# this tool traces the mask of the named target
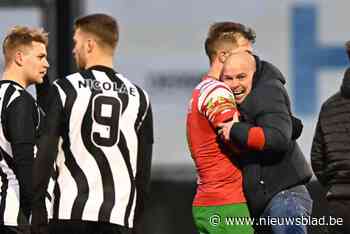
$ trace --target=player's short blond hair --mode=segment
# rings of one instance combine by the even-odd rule
[[[5,66],[7,66],[13,59],[16,50],[23,46],[31,46],[33,41],[36,42],[43,43],[46,47],[48,44],[48,33],[46,32],[41,28],[31,28],[24,26],[14,26],[7,34],[3,42],[3,51],[5,62]]]
[[[249,28],[242,24],[233,22],[217,22],[210,26],[207,37],[205,43],[205,50],[211,64],[219,50],[223,49],[221,48],[233,47],[237,46],[237,41],[242,37],[253,43],[255,42],[256,35],[254,31],[250,28]]]

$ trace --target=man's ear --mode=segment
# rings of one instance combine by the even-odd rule
[[[15,52],[14,56],[14,60],[15,64],[19,65],[17,66],[22,66],[24,61],[24,57],[23,57],[24,55],[22,51],[19,50]]]
[[[95,46],[95,41],[94,40],[90,38],[91,39],[87,39],[87,52],[90,53],[92,52]]]
[[[224,63],[229,55],[230,54],[224,51],[220,51],[218,54],[218,59],[220,63]]]

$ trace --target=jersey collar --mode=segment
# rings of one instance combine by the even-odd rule
[[[102,71],[108,73],[116,73],[116,71],[112,68],[106,66],[100,65],[96,65],[91,67],[87,70],[93,70]]]

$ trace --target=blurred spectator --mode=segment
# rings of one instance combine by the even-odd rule
[[[314,172],[320,183],[327,188],[326,200],[328,200],[329,212],[332,217],[338,217],[343,219],[343,225],[329,226],[328,227],[332,234],[344,233],[350,233],[350,215],[348,211],[350,208],[350,68],[348,68],[345,73],[340,90],[324,102],[321,108],[312,145],[311,154],[311,161]],[[350,40],[346,44],[347,54],[350,60]]]

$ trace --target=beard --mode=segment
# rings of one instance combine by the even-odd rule
[[[86,61],[85,56],[84,56],[80,53],[79,55],[78,53],[75,57],[75,60],[77,68],[80,70],[85,70],[86,66]]]

